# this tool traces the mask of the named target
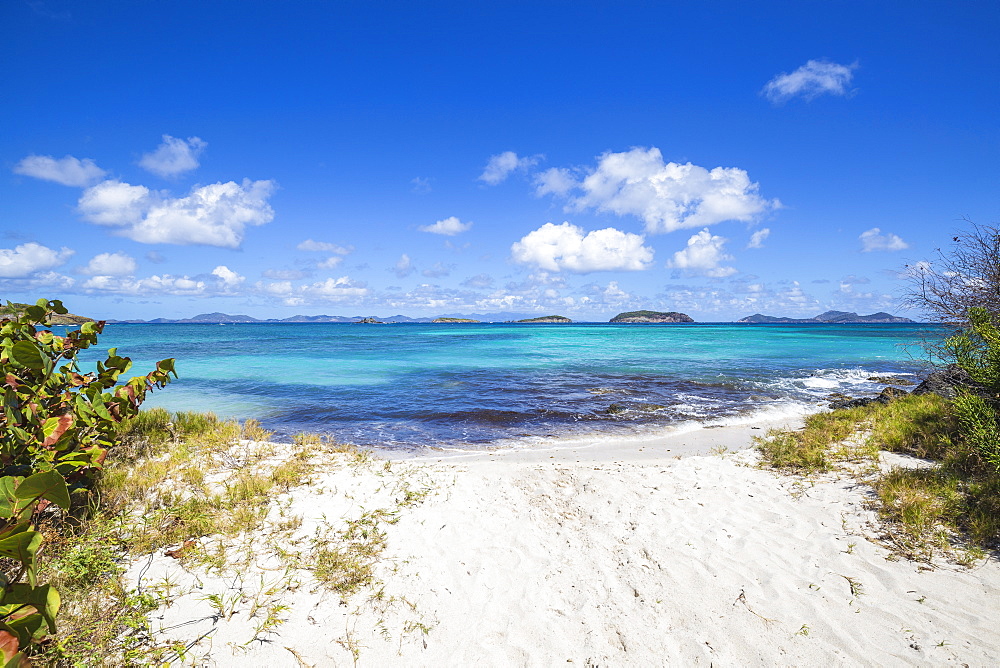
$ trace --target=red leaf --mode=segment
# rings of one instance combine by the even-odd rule
[[[0,652],[2,655],[4,663],[6,663],[18,653],[19,649],[19,643],[18,638],[7,631],[0,630]]]
[[[6,385],[11,388],[16,388],[22,384],[17,377],[11,373],[7,373],[6,376]]]
[[[65,414],[58,417],[58,422],[54,431],[44,440],[42,444],[45,448],[54,445],[63,435],[68,430],[73,426],[75,419],[72,414]]]

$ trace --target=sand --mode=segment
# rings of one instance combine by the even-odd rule
[[[997,665],[1000,660],[1000,564],[990,559],[971,568],[897,560],[877,541],[877,517],[864,506],[871,491],[849,477],[827,476],[805,481],[755,468],[756,454],[747,448],[759,425],[694,430],[653,439],[592,444],[563,442],[551,447],[473,455],[447,454],[362,467],[332,466],[310,486],[291,491],[284,515],[302,514],[302,537],[373,507],[389,507],[402,488],[430,491],[420,504],[401,509],[397,523],[385,526],[388,545],[379,566],[380,592],[368,589],[345,600],[317,586],[308,570],[286,571],[274,560],[262,559],[221,577],[182,569],[178,561],[160,553],[134,565],[130,577],[146,589],[171,581],[182,594],[151,616],[160,636],[191,644],[181,664],[215,666],[550,666]],[[284,623],[257,633],[269,605]]]

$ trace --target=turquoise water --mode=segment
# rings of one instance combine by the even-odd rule
[[[100,349],[113,346],[134,359],[136,373],[148,371],[156,360],[175,356],[180,380],[152,396],[147,405],[177,410],[211,410],[224,417],[257,418],[283,438],[302,430],[328,433],[357,444],[401,448],[428,446],[479,446],[503,439],[565,434],[645,433],[690,421],[726,422],[762,412],[816,410],[833,391],[858,396],[879,392],[883,386],[866,379],[875,375],[902,375],[918,380],[926,371],[914,346],[928,332],[928,325],[747,325],[725,324],[655,325],[574,324],[566,325],[465,324],[448,325],[239,324],[233,325],[107,325]]]

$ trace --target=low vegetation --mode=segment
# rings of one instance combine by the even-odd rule
[[[364,589],[372,597],[385,595],[378,568],[386,545],[386,526],[399,520],[401,510],[420,502],[430,492],[366,451],[316,435],[298,434],[291,444],[275,444],[257,422],[223,421],[208,413],[173,413],[154,408],[119,424],[120,445],[109,457],[85,518],[72,527],[53,527],[46,564],[40,573],[58,586],[64,598],[58,628],[35,647],[33,655],[53,665],[82,666],[195,660],[196,645],[171,641],[169,632],[150,625],[151,614],[183,599],[204,601],[212,608],[215,621],[207,635],[236,615],[255,621],[243,643],[266,642],[289,617],[281,595],[303,585],[303,578],[347,601]],[[289,491],[314,481],[319,473],[362,466],[379,472],[389,493],[385,507],[366,509],[316,522],[291,509]],[[185,581],[150,573],[136,581],[134,566],[140,560],[148,566],[165,555],[193,576]]]
[[[4,668],[34,665],[83,666],[188,662],[195,646],[236,613],[255,623],[244,644],[267,641],[288,615],[281,594],[300,586],[304,579],[339,596],[345,603],[364,589],[385,609],[400,601],[385,594],[377,568],[386,545],[384,526],[398,521],[401,510],[420,502],[431,491],[365,451],[315,435],[299,434],[290,445],[276,445],[258,422],[219,421],[213,414],[138,410],[148,392],[170,382],[175,361],[163,359],[152,372],[124,380],[132,362],[112,349],[92,373],[77,366],[76,353],[95,344],[105,323],[89,322],[59,337],[45,327],[66,310],[59,301],[42,301],[22,309],[10,304],[0,323],[0,364],[4,405],[0,413],[0,648]],[[373,468],[383,483],[364,498],[382,505],[362,509],[352,501],[335,516],[311,517],[293,509],[288,491],[313,481],[321,469],[326,474],[359,466]],[[202,637],[186,644],[171,641],[169,629],[153,628],[149,616],[186,596],[211,606],[213,625]],[[182,582],[146,572],[159,560],[179,564],[188,578]],[[420,618],[405,621],[404,629],[427,627]],[[356,652],[348,636],[341,644]]]
[[[832,471],[851,471],[873,486],[877,501],[874,506],[886,523],[881,538],[902,556],[927,561],[937,554],[947,554],[962,563],[971,563],[989,551],[1000,548],[1000,472],[993,458],[994,441],[980,439],[979,422],[971,422],[961,407],[967,393],[952,402],[933,394],[905,396],[885,404],[878,403],[809,416],[801,431],[773,431],[756,441],[765,465],[796,473],[809,474]],[[916,457],[915,466],[896,467],[886,471],[879,463],[882,450]],[[984,419],[996,419],[993,412]]]

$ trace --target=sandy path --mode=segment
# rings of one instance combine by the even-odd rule
[[[1000,566],[994,560],[971,570],[947,567],[929,571],[912,562],[887,560],[888,552],[860,535],[875,517],[861,506],[867,492],[848,479],[829,478],[806,484],[751,467],[753,452],[721,456],[649,456],[647,443],[635,460],[624,450],[590,456],[569,450],[547,455],[517,453],[394,464],[431,484],[438,491],[391,526],[383,576],[392,604],[353,599],[350,605],[305,585],[281,595],[291,607],[277,633],[237,649],[253,620],[240,618],[189,625],[189,638],[215,627],[210,639],[193,649],[190,662],[202,665],[336,666],[353,664],[352,646],[361,666],[400,666],[921,665],[996,665],[1000,659]],[[314,515],[350,512],[344,496],[371,501],[380,493],[373,474],[332,471],[320,486],[295,492],[295,508]],[[159,616],[167,627],[206,614],[192,598],[184,597]],[[711,442],[746,439],[748,429],[702,431]],[[178,568],[169,559],[157,557],[151,573]],[[202,577],[203,592],[219,584]]]

